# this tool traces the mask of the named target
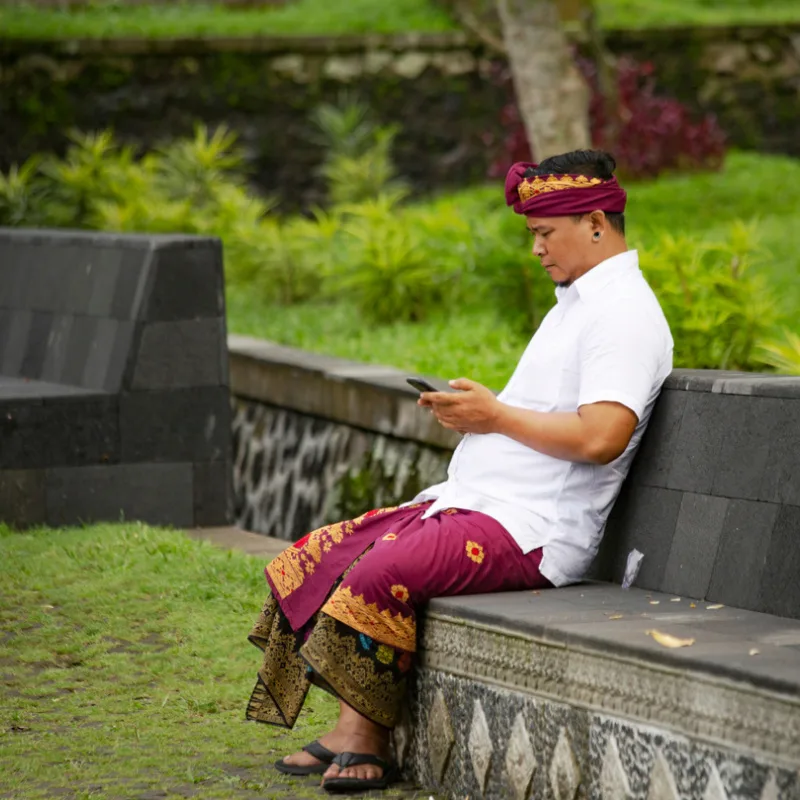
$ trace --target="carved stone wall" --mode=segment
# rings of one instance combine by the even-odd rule
[[[653,663],[473,625],[433,613],[427,618],[416,685],[409,717],[396,733],[396,751],[407,771],[423,785],[439,789],[452,797],[622,800],[796,800],[800,795],[800,716],[796,699],[720,678],[702,677]]]
[[[420,490],[445,478],[449,453],[411,441],[406,441],[261,403],[235,399],[233,404],[235,511],[237,524],[245,529],[292,541],[331,521],[357,516],[369,508],[393,505],[412,497]]]

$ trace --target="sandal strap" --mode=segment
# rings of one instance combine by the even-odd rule
[[[352,767],[362,765],[373,765],[381,767],[386,775],[392,769],[392,765],[385,760],[377,756],[370,754],[362,754],[345,752],[338,755],[333,759],[333,763],[343,769],[348,767]]]
[[[317,740],[315,740],[302,748],[302,750],[310,754],[311,756],[324,763],[332,763],[336,756],[336,754],[324,746]]]

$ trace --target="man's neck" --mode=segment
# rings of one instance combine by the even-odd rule
[[[573,279],[572,283],[596,267],[614,257],[629,251],[629,249],[624,238],[618,237],[612,241],[608,241],[603,243],[598,246],[597,261],[589,266]]]

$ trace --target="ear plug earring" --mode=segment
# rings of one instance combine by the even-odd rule
[[[601,233],[599,232],[595,232],[593,235],[593,239],[595,242],[599,242],[601,238]]]

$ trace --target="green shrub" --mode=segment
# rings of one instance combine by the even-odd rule
[[[395,126],[379,126],[371,119],[368,106],[345,95],[338,105],[321,104],[311,116],[318,133],[310,138],[325,148],[326,156],[319,172],[327,184],[330,202],[334,205],[357,203],[384,195],[390,195],[398,200],[406,195],[406,185],[399,178],[391,153],[399,129]]]
[[[14,226],[25,225],[35,225],[44,223],[44,209],[49,204],[48,193],[49,189],[42,177],[40,170],[42,158],[33,156],[20,166],[12,165],[7,176],[0,173],[0,225]]]
[[[377,342],[377,330],[424,322],[438,338],[449,315],[481,320],[502,319],[504,332],[491,341],[511,335],[508,346],[514,352],[533,332],[554,302],[553,285],[530,254],[523,222],[498,204],[496,190],[475,190],[422,203],[402,204],[405,193],[397,183],[391,156],[392,131],[376,128],[359,109],[321,109],[319,125],[332,151],[323,168],[334,203],[329,210],[285,218],[274,215],[275,200],[255,194],[245,182],[243,157],[232,132],[198,127],[194,135],[140,156],[117,143],[111,133],[73,134],[65,158],[32,159],[0,178],[0,225],[58,225],[122,231],[181,232],[220,236],[225,246],[226,280],[234,297],[248,299],[248,313],[263,318],[265,309],[312,303],[315,310],[345,304]],[[760,245],[754,226],[739,221],[719,230],[715,241],[707,240],[702,232],[652,238],[641,249],[642,268],[660,300],[674,333],[676,367],[759,370],[766,365],[787,372],[799,372],[800,344],[793,333],[782,344],[770,340],[781,321],[776,297],[766,284],[767,251]]]
[[[345,293],[355,302],[364,316],[371,321],[383,324],[394,321],[417,321],[424,318],[431,307],[444,301],[456,278],[456,274],[450,265],[430,263],[424,232],[412,214],[403,213],[396,205],[396,197],[384,195],[374,200],[343,206],[339,210],[345,248],[331,277],[331,288],[335,291]]]
[[[793,375],[800,375],[800,336],[789,330],[783,329],[784,341],[765,341],[761,343],[759,358],[763,364],[776,369],[779,373]]]
[[[641,252],[643,271],[658,297],[672,330],[675,343],[675,367],[739,370],[756,370],[764,364],[758,354],[759,343],[773,330],[779,319],[776,300],[762,275],[755,271],[766,255],[759,247],[755,226],[737,222],[731,226],[726,241],[706,242],[693,237],[663,235],[655,248]]]

